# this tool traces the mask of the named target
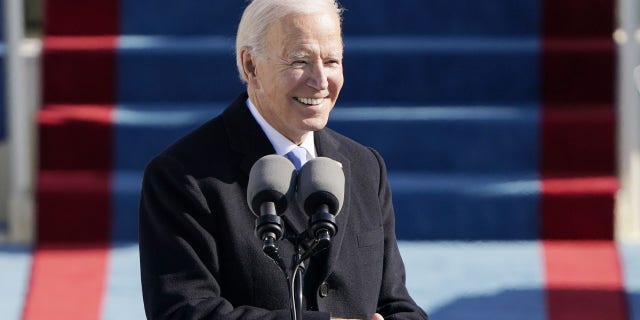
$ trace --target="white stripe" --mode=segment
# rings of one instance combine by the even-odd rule
[[[623,271],[624,287],[628,297],[629,313],[629,320],[640,320],[640,243],[624,243],[618,245],[621,257],[621,262]]]
[[[110,251],[107,280],[107,286],[103,308],[102,316],[102,320],[146,319],[142,299],[142,292],[140,280],[139,259],[138,243],[131,243],[129,244],[115,244]]]
[[[331,120],[348,121],[367,121],[376,120],[389,121],[391,120],[398,121],[402,120],[409,121],[476,120],[489,121],[526,121],[524,122],[538,121],[539,117],[539,109],[528,105],[520,107],[502,107],[480,106],[465,107],[455,106],[416,106],[408,107],[390,106],[386,107],[382,106],[376,107],[338,107],[333,109],[330,116]]]
[[[32,259],[31,251],[27,248],[15,247],[3,247],[0,250],[0,318],[10,320],[17,320],[21,319],[26,297],[28,291]]]
[[[517,242],[433,242],[422,241],[418,242],[400,241],[399,245],[407,273],[407,288],[416,302],[435,319],[494,319],[498,313],[500,319],[545,320],[544,287],[540,245],[537,241]],[[516,303],[504,303],[511,301]]]

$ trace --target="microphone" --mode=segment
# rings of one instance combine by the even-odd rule
[[[283,226],[281,218],[279,216],[284,213],[289,203],[293,198],[295,192],[296,180],[296,170],[293,164],[285,157],[273,154],[260,158],[252,167],[250,172],[247,190],[247,202],[251,210],[257,218],[255,224],[255,230],[256,234],[263,242],[263,251],[270,256],[277,256],[277,248],[274,243],[283,237]]]
[[[335,218],[341,210],[344,199],[345,185],[345,178],[341,163],[326,157],[317,157],[307,162],[300,170],[298,178],[298,191],[297,200],[298,204],[310,218],[309,223],[309,231],[319,244],[321,248],[326,248],[329,244],[331,237],[337,233],[337,226],[335,222]]]

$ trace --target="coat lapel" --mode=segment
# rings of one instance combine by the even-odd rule
[[[332,240],[330,248],[328,250],[328,256],[323,266],[319,266],[319,280],[324,282],[331,272],[331,267],[336,263],[342,244],[346,230],[348,230],[347,224],[349,220],[350,209],[351,169],[351,163],[341,150],[340,145],[329,133],[326,129],[315,132],[315,138],[316,148],[318,152],[318,156],[327,157],[337,161],[341,163],[345,177],[345,184],[344,201],[341,210],[336,217],[337,231]]]
[[[266,155],[276,153],[269,140],[251,114],[246,104],[247,94],[243,93],[224,111],[222,115],[226,130],[230,143],[231,149],[243,155],[242,160],[239,165],[241,170],[244,174],[245,181],[245,186],[252,166],[257,160]]]

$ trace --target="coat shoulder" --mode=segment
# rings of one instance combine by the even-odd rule
[[[379,152],[372,147],[361,144],[361,143],[350,138],[329,128],[325,128],[323,131],[338,145],[340,150],[344,150],[343,154],[351,161],[369,166],[385,166],[384,161]]]

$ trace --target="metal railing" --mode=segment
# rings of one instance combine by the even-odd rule
[[[618,240],[633,241],[640,241],[640,92],[634,83],[634,71],[640,63],[640,6],[637,0],[618,0],[618,28],[614,34],[618,49],[617,107],[618,121],[618,174],[620,185],[616,205],[616,236]]]
[[[26,91],[27,87],[25,58],[22,53],[24,37],[23,0],[3,0],[4,14],[3,20],[6,45],[5,74],[7,118],[9,153],[8,165],[9,179],[7,214],[8,234],[9,241],[16,242],[28,242],[32,240],[33,230],[33,168],[32,143],[33,110],[29,107]]]

